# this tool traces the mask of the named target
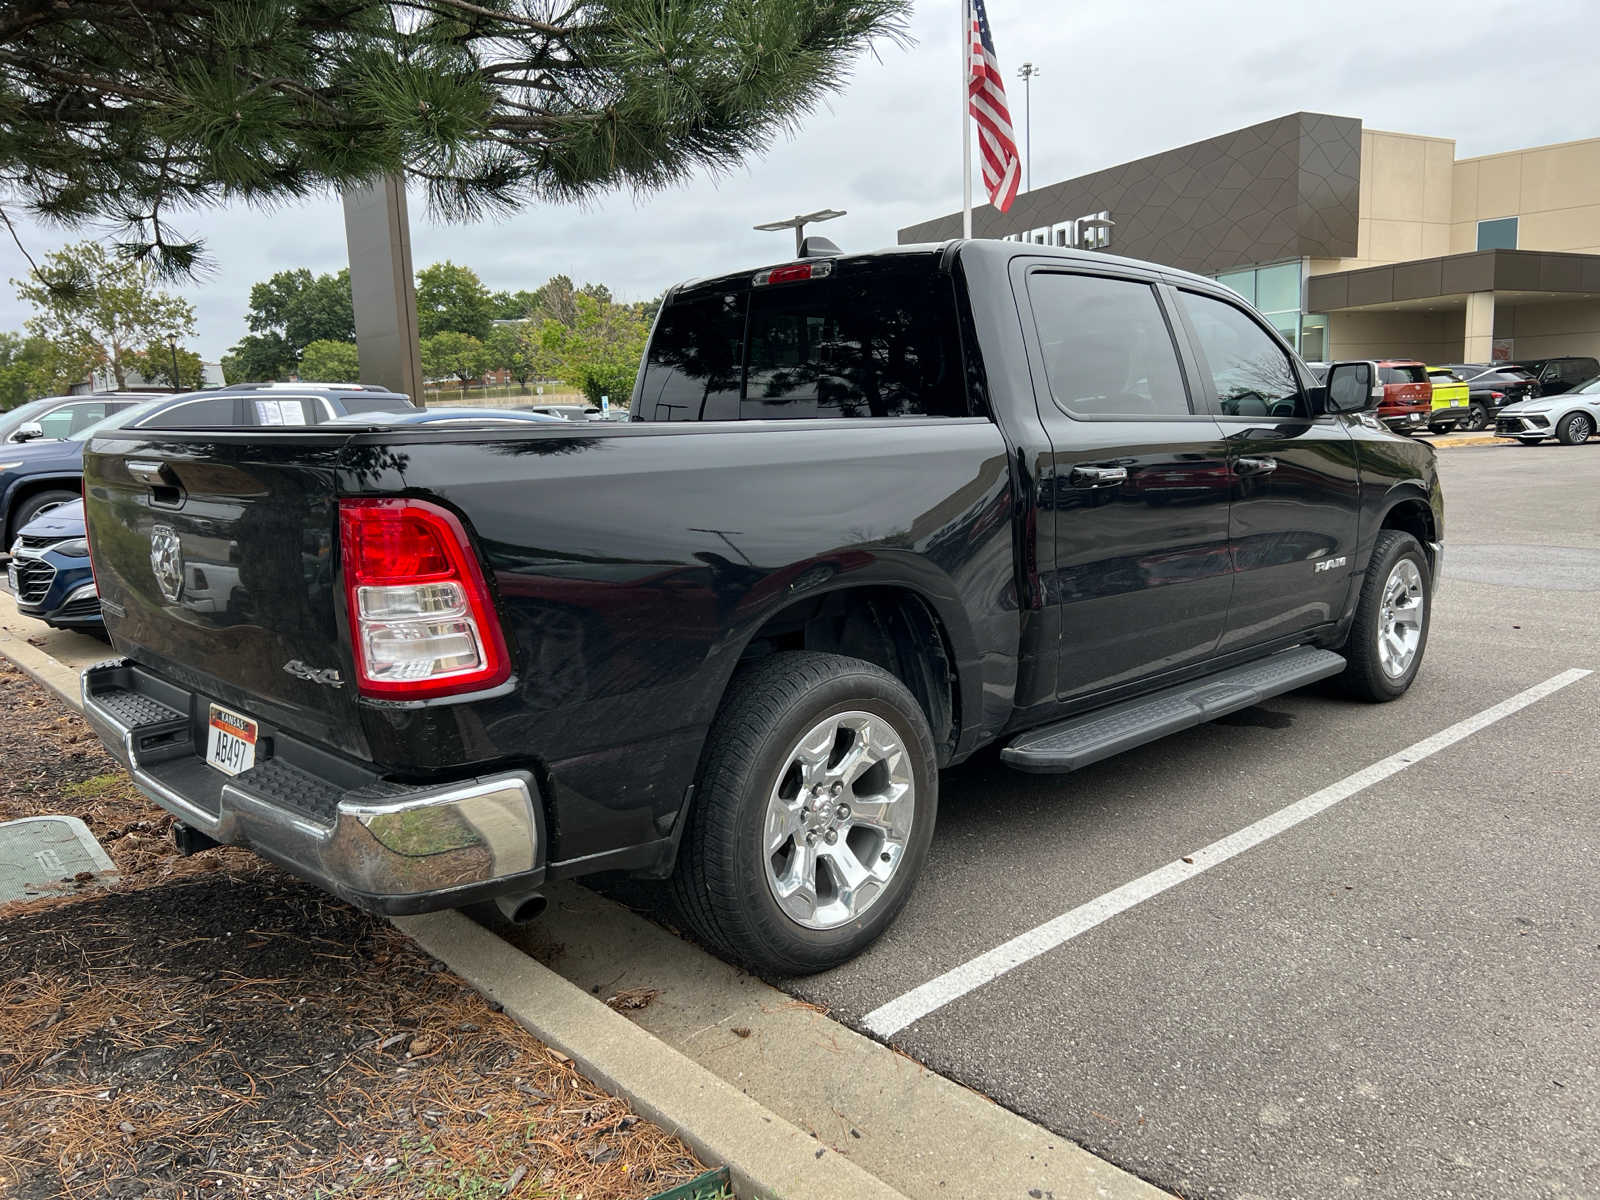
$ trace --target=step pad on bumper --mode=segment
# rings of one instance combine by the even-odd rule
[[[1343,657],[1331,651],[1301,646],[1252,663],[1019,735],[1001,751],[1002,761],[1019,770],[1036,773],[1068,772],[1170,734],[1240,710],[1266,699],[1340,673],[1347,666]]]

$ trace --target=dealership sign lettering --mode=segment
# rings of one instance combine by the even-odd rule
[[[1115,224],[1108,211],[1100,211],[1018,233],[1005,235],[1002,240],[1017,241],[1034,244],[1091,249],[1105,249],[1111,245],[1112,233]]]

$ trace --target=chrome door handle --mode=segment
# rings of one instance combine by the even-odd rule
[[[1069,480],[1072,485],[1083,487],[1101,487],[1125,482],[1128,476],[1127,469],[1122,467],[1076,466],[1071,469]]]
[[[1235,473],[1240,476],[1250,476],[1267,474],[1277,470],[1278,464],[1275,459],[1268,457],[1241,457],[1235,460],[1234,467]]]

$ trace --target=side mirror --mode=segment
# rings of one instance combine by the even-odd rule
[[[25,442],[43,438],[44,432],[42,425],[37,422],[28,422],[18,427],[12,436],[14,442]]]
[[[1383,393],[1376,361],[1340,361],[1329,368],[1322,387],[1324,411],[1332,413],[1356,413],[1376,408],[1382,399]]]

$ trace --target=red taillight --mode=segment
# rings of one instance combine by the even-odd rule
[[[773,268],[757,273],[753,278],[753,285],[760,286],[828,277],[832,272],[832,263],[827,261],[795,263]]]
[[[1497,402],[1504,398],[1504,393],[1497,391],[1491,391],[1490,396],[1491,400]]]
[[[363,695],[389,699],[414,699],[457,694],[493,687],[510,677],[509,657],[484,576],[458,518],[439,506],[411,499],[353,499],[340,502],[341,553],[359,689]]]

